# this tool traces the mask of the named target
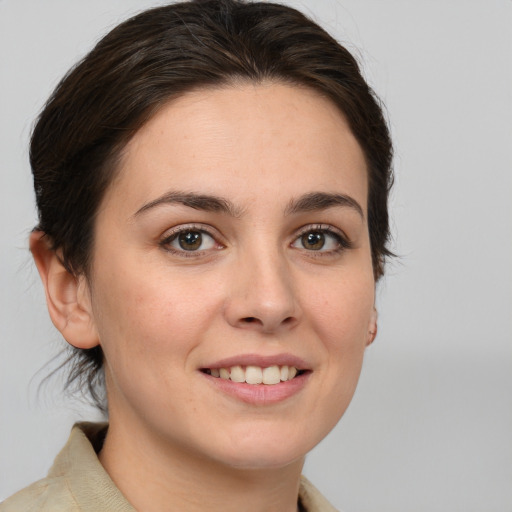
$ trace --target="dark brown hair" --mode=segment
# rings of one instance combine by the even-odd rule
[[[32,135],[30,154],[39,218],[37,229],[45,233],[54,250],[58,250],[66,268],[73,274],[88,274],[94,238],[95,215],[116,170],[121,151],[133,135],[167,102],[193,89],[231,84],[241,81],[277,81],[312,88],[332,101],[345,116],[366,157],[369,183],[367,208],[373,267],[376,280],[382,276],[385,259],[389,254],[388,194],[392,183],[392,145],[379,101],[363,78],[356,62],[350,53],[314,22],[292,8],[272,3],[235,0],[195,0],[151,9],[123,22],[104,37],[59,83],[40,115]],[[97,405],[103,406],[103,355],[100,347],[88,350],[73,349],[69,360],[72,364],[67,384],[86,385]]]

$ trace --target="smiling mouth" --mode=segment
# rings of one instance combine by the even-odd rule
[[[275,385],[284,382],[290,381],[306,372],[293,366],[282,365],[281,367],[276,365],[265,368],[251,365],[245,366],[236,365],[228,368],[211,368],[201,369],[202,372],[213,377],[238,383],[245,383],[255,385],[261,384],[268,385]]]

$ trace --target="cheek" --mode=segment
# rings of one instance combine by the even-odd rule
[[[95,315],[101,343],[108,357],[109,353],[122,358],[124,354],[162,362],[160,358],[163,353],[179,354],[184,351],[190,352],[216,311],[218,299],[213,292],[219,288],[207,279],[199,279],[170,272],[168,268],[144,265],[145,272],[133,271],[122,271],[124,265],[120,264],[116,268],[104,269],[96,279],[97,284],[94,296]]]
[[[176,378],[191,370],[189,355],[200,343],[213,314],[215,297],[206,292],[211,286],[206,283],[194,286],[182,276],[170,275],[161,269],[153,268],[142,275],[135,272],[124,272],[119,267],[108,269],[97,276],[94,303],[100,340],[106,360],[107,386],[111,405],[127,402],[148,416],[152,411],[159,412],[164,408],[176,415],[182,405],[178,397],[187,395],[187,388]]]
[[[332,280],[329,287],[317,293],[310,293],[305,307],[311,312],[310,316],[314,329],[323,341],[326,349],[329,353],[348,354],[354,351],[361,352],[366,345],[368,329],[374,306],[374,280],[364,275],[360,277],[354,275],[347,279]]]
[[[371,273],[367,272],[360,273],[356,271],[348,277],[337,280],[331,280],[332,285],[322,291],[315,294],[310,294],[306,307],[311,311],[310,319],[313,329],[321,343],[321,347],[326,363],[323,367],[326,380],[329,384],[325,386],[325,390],[329,390],[329,399],[325,402],[330,404],[330,409],[325,414],[336,416],[333,420],[337,421],[339,415],[344,412],[353,395],[359,378],[368,337],[368,331],[374,307],[374,281]]]

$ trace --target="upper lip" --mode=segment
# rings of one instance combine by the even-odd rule
[[[238,355],[218,360],[202,367],[203,368],[228,368],[234,366],[257,366],[263,368],[274,366],[292,366],[298,369],[305,370],[309,370],[309,366],[301,357],[286,353],[282,353],[280,354],[272,355],[246,354]]]

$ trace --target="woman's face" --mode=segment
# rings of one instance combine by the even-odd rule
[[[367,175],[364,155],[344,119],[330,101],[306,89],[279,84],[237,86],[191,92],[166,106],[135,135],[124,152],[119,174],[104,199],[97,218],[90,289],[94,326],[105,354],[111,423],[161,448],[194,454],[231,467],[279,467],[301,458],[332,429],[346,409],[354,393],[370,331],[374,330],[374,285],[367,219]]]

